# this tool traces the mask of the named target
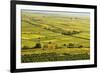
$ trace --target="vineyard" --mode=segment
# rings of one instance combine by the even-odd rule
[[[56,61],[62,61],[77,60],[85,60],[90,58],[89,53],[89,49],[87,48],[82,49],[81,47],[81,49],[77,48],[72,48],[68,49],[70,48],[66,48],[64,49],[55,49],[51,50],[49,49],[45,50],[39,49],[38,50],[34,49],[23,50],[22,53],[23,51],[22,56],[21,60],[22,59],[21,61],[24,63],[25,63],[28,62],[26,63],[31,62],[41,62]]]

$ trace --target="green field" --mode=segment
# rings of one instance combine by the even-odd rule
[[[21,15],[21,22],[22,26],[21,39],[22,44],[21,47],[22,48],[21,53],[21,61],[25,63],[26,62],[39,62],[56,61],[79,60],[83,60],[90,59],[90,19],[89,14],[85,13],[74,13],[60,12],[56,12],[38,11],[32,11],[22,10]]]

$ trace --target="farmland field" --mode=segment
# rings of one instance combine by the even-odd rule
[[[61,61],[78,60],[85,60],[90,59],[90,20],[89,13],[76,13],[66,12],[42,11],[36,11],[22,10],[21,13],[21,28],[22,26],[21,35],[21,61],[22,63],[35,62],[39,62],[56,61]]]

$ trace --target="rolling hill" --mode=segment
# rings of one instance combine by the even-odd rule
[[[62,12],[48,12],[48,13],[44,11],[25,11],[23,10],[21,14],[21,25],[22,29],[21,34],[22,48],[22,62],[27,62],[23,60],[24,57],[24,59],[27,58],[23,55],[36,54],[38,54],[40,58],[40,51],[42,55],[43,53],[53,53],[53,51],[56,51],[57,54],[59,49],[63,49],[61,53],[65,53],[64,52],[68,54],[72,52],[74,53],[72,54],[81,54],[82,57],[82,55],[85,56],[81,58],[76,56],[75,59],[89,59],[90,42],[90,23],[89,14],[83,14],[83,15],[79,13],[79,14],[77,13],[72,15],[71,13],[63,12],[63,15]],[[43,50],[45,51],[35,48],[35,47],[38,42],[41,45],[41,49],[44,49],[45,44],[46,46],[49,44],[47,43],[52,43],[52,45],[56,45],[56,49],[58,50],[51,50],[51,52],[50,51],[50,50],[47,51]],[[71,48],[77,48],[73,50],[69,50]],[[67,49],[68,50],[71,52],[68,53]],[[75,58],[73,56],[73,58],[71,60]],[[30,57],[31,56],[27,57],[30,58]],[[70,60],[70,58],[67,59]],[[49,48],[45,48],[47,49]],[[59,52],[60,54],[60,51]],[[68,55],[67,56],[68,58]]]

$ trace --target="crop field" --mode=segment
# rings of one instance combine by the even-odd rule
[[[88,13],[78,13],[60,12],[42,11],[34,11],[22,10],[21,13],[21,30],[22,28],[21,33],[21,61],[22,63],[38,62],[56,61],[62,61],[79,60],[85,60],[90,59],[90,18]]]

